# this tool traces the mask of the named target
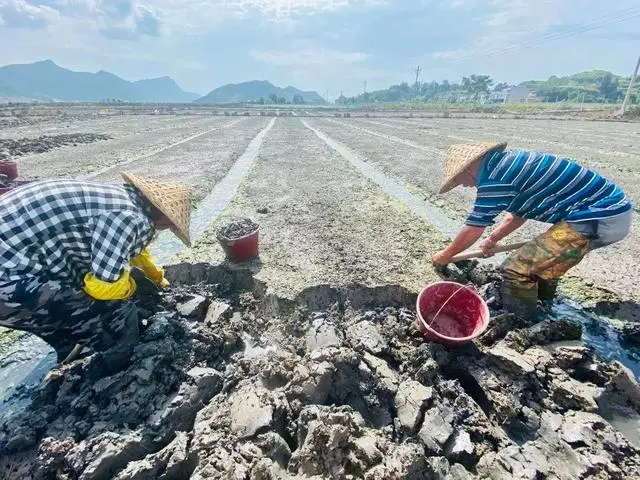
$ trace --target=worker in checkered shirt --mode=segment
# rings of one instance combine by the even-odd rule
[[[136,308],[131,299],[137,285],[131,273],[132,266],[141,270],[147,278],[160,287],[169,286],[162,269],[156,265],[149,251],[149,245],[158,230],[170,229],[189,246],[190,192],[186,188],[122,173],[125,182],[119,186],[69,180],[34,181],[0,196],[0,326],[29,332],[40,337],[55,349],[59,361],[63,361],[79,344],[100,352],[115,347],[128,349],[138,337],[138,320]]]

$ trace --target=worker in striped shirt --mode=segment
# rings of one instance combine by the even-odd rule
[[[558,279],[579,262],[589,251],[618,242],[629,234],[632,217],[631,201],[615,183],[569,159],[549,154],[517,150],[506,150],[506,144],[475,143],[451,146],[447,153],[444,169],[444,179],[439,193],[444,193],[459,185],[477,188],[477,195],[473,209],[465,225],[448,247],[433,256],[433,263],[445,266],[454,256],[470,247],[481,238],[486,227],[493,225],[497,216],[503,212],[508,212],[479,247],[486,256],[491,256],[501,240],[530,220],[554,224],[551,228],[512,254],[501,266],[503,281],[503,304],[506,309],[528,318],[536,317],[538,300],[548,300],[554,297]]]

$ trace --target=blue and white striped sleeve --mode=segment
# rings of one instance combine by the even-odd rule
[[[478,191],[472,212],[467,219],[466,225],[476,227],[487,227],[495,223],[495,218],[508,207],[512,200],[514,194],[512,185],[506,185],[495,184],[491,185],[482,185],[478,186]]]

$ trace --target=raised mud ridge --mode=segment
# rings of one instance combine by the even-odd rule
[[[10,139],[0,139],[0,158],[5,157],[9,158],[25,155],[43,153],[56,148],[67,146],[76,146],[79,144],[92,143],[97,141],[108,140],[113,137],[104,134],[86,133],[78,133],[75,134],[43,135],[37,138],[24,138],[16,140]]]
[[[456,351],[425,343],[416,331],[413,313],[415,295],[397,285],[372,288],[357,285],[312,287],[291,300],[265,295],[265,285],[256,282],[248,272],[207,265],[182,264],[166,268],[174,287],[157,298],[150,292],[138,305],[148,324],[129,361],[117,365],[109,353],[92,355],[52,370],[38,388],[28,409],[4,419],[0,425],[0,477],[10,479],[249,479],[327,478],[406,479],[433,478],[631,478],[640,474],[640,452],[598,414],[602,403],[636,411],[640,405],[640,390],[633,376],[619,364],[603,364],[585,347],[551,343],[576,338],[576,328],[564,322],[545,323],[511,332],[505,339],[495,328],[480,342]]]

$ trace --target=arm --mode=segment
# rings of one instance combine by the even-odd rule
[[[84,276],[84,291],[96,300],[122,300],[130,298],[136,290],[135,280],[129,276],[128,264],[130,252],[138,237],[138,230],[135,216],[121,212],[110,212],[96,218],[93,225],[92,239],[92,260],[91,271]]]
[[[473,245],[482,235],[486,227],[478,227],[465,225],[456,236],[450,245],[445,249],[434,255],[432,259],[434,263],[442,265],[449,263],[452,257]]]
[[[169,283],[164,276],[164,270],[156,264],[148,246],[141,253],[130,261],[131,266],[141,269],[148,279],[149,279],[157,285],[163,288],[168,287]]]
[[[483,251],[488,256],[492,255],[492,251],[496,248],[497,244],[504,238],[522,226],[526,221],[527,219],[508,213],[503,219],[495,230],[479,245],[479,249]]]

